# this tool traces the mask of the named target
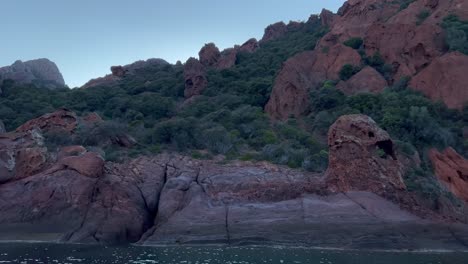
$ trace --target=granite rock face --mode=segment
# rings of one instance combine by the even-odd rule
[[[62,75],[59,70],[55,63],[47,59],[37,59],[24,62],[18,60],[10,66],[2,67],[0,69],[0,81],[7,79],[11,79],[18,83],[23,83],[27,84],[32,83],[39,83],[50,89],[54,89],[58,88],[65,87],[65,82]]]

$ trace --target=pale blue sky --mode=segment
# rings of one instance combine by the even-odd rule
[[[90,79],[108,74],[110,66],[127,64],[140,59],[162,58],[174,64],[178,60],[184,61],[191,56],[197,56],[199,50],[205,43],[214,42],[221,49],[242,43],[251,37],[262,38],[264,27],[278,21],[307,20],[310,14],[315,14],[326,8],[336,12],[345,0],[328,0],[324,1],[306,0],[144,0],[0,0],[2,9],[0,20],[2,26],[0,50],[0,66],[11,65],[16,59],[27,60],[41,58],[48,58],[56,62],[70,87],[80,86]]]

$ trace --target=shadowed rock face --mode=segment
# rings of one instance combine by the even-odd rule
[[[38,59],[24,62],[18,60],[10,66],[0,68],[0,81],[6,79],[11,79],[18,83],[27,83],[40,82],[45,84],[48,88],[52,89],[66,86],[63,77],[55,63],[47,59]]]
[[[206,72],[205,68],[198,60],[194,58],[190,58],[186,63],[184,67],[185,90],[184,92],[185,98],[189,98],[196,95],[200,95],[207,85]]]
[[[383,92],[384,88],[388,86],[387,82],[381,74],[371,67],[367,66],[359,72],[346,81],[340,81],[336,87],[338,89],[342,91],[348,95],[352,95],[358,93],[362,93],[366,92],[371,93],[376,93]]]
[[[215,161],[194,159],[175,154],[163,154],[152,157],[141,157],[119,164],[103,161],[101,157],[81,146],[61,147],[56,153],[43,146],[42,133],[61,127],[62,131],[70,131],[70,117],[77,116],[64,109],[29,122],[16,132],[0,135],[0,240],[16,239],[90,243],[119,243],[138,242],[145,245],[209,243],[241,244],[245,243],[264,244],[286,244],[351,248],[409,249],[432,248],[465,249],[464,241],[468,238],[467,225],[432,221],[440,218],[434,213],[419,214],[420,206],[412,203],[408,211],[383,198],[391,191],[402,196],[405,188],[398,174],[399,163],[394,152],[391,140],[386,132],[377,127],[370,118],[361,115],[343,116],[330,128],[330,168],[325,175],[308,173],[262,162],[244,162],[236,161],[222,165]],[[75,122],[99,122],[99,118],[90,116],[79,119]],[[419,217],[410,212],[416,207]],[[345,161],[345,155],[353,158]],[[381,153],[373,153],[380,149]]]
[[[441,153],[435,149],[432,149],[429,154],[431,160],[434,167],[435,173],[437,177],[451,192],[464,201],[468,202],[468,161],[460,155],[452,148],[448,148]]]
[[[344,64],[360,65],[361,58],[359,54],[354,50],[338,43],[327,51],[308,51],[300,53],[287,60],[275,80],[274,86],[269,101],[266,106],[265,111],[272,117],[278,119],[285,119],[291,116],[297,117],[307,113],[309,106],[309,90],[318,88],[323,81],[338,79],[340,71]]]

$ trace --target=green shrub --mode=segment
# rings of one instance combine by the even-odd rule
[[[445,30],[446,36],[446,43],[450,51],[459,51],[467,55],[468,55],[468,21],[461,21],[457,16],[453,15],[448,15],[450,16],[445,17],[443,21],[442,26]]]
[[[405,9],[408,8],[411,3],[415,2],[415,0],[400,0],[401,4],[400,2],[400,6],[399,9],[400,11]]]
[[[431,14],[429,10],[425,9],[423,10],[422,10],[418,13],[417,18],[417,23],[416,21],[417,25],[418,25],[422,24]]]
[[[345,81],[349,79],[354,75],[360,71],[360,67],[354,66],[349,64],[345,64],[341,69],[339,73],[339,75],[340,79]]]
[[[359,37],[354,37],[347,40],[343,43],[344,45],[352,48],[357,50],[358,49],[363,45],[363,39]]]

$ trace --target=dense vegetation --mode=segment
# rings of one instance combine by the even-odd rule
[[[3,94],[0,98],[0,119],[5,121],[8,130],[12,130],[26,121],[63,106],[82,115],[88,112],[97,112],[105,119],[127,125],[117,130],[128,131],[141,143],[131,151],[111,146],[105,146],[106,158],[112,160],[129,154],[154,153],[164,149],[188,153],[196,157],[209,157],[216,154],[224,154],[228,158],[255,159],[265,159],[273,162],[315,171],[325,170],[327,163],[326,144],[321,144],[307,131],[299,128],[299,124],[295,120],[272,124],[263,111],[271,90],[275,76],[286,59],[301,51],[313,49],[317,40],[326,33],[326,29],[322,28],[320,21],[316,20],[304,24],[283,37],[265,44],[254,54],[239,54],[236,65],[230,69],[219,71],[211,70],[208,74],[209,85],[201,96],[189,104],[183,104],[184,79],[183,81],[183,65],[156,65],[139,70],[134,74],[126,76],[119,84],[112,87],[95,87],[91,89],[59,90],[51,91],[30,86],[18,86],[8,81],[2,85]],[[95,143],[87,139],[86,132],[110,135],[116,126],[107,125],[102,128],[84,129],[80,136],[67,144],[78,143],[95,147]],[[49,135],[48,145],[53,146],[68,143],[59,135]]]
[[[269,97],[275,76],[286,59],[299,52],[313,49],[318,39],[327,32],[318,21],[307,23],[283,37],[265,44],[253,54],[238,54],[236,66],[225,70],[210,70],[207,77],[209,84],[202,95],[188,103],[184,102],[183,94],[184,90],[183,66],[162,64],[140,69],[134,74],[128,75],[118,84],[111,87],[94,87],[90,89],[54,90],[39,89],[32,85],[18,85],[6,80],[1,87],[3,92],[0,96],[0,120],[4,121],[8,130],[12,130],[26,121],[61,107],[65,107],[75,111],[80,115],[97,111],[105,120],[114,120],[93,128],[80,128],[78,135],[72,141],[60,135],[47,135],[49,147],[67,144],[81,144],[101,150],[108,160],[118,160],[127,155],[133,156],[143,153],[156,153],[163,150],[183,152],[197,158],[209,158],[214,155],[223,154],[229,159],[250,159],[265,160],[311,171],[322,171],[327,167],[328,155],[326,143],[326,134],[330,125],[342,114],[362,113],[370,116],[396,140],[400,152],[410,156],[417,150],[422,155],[423,165],[421,170],[410,172],[406,178],[409,187],[426,195],[433,195],[438,188],[433,178],[424,176],[430,175],[431,168],[426,156],[427,148],[453,146],[463,155],[468,156],[468,144],[463,141],[462,128],[468,126],[468,107],[462,112],[448,109],[441,103],[435,103],[407,87],[409,79],[405,78],[396,82],[380,94],[361,94],[346,96],[334,87],[338,80],[329,80],[310,92],[310,115],[300,119],[290,119],[284,122],[272,122],[265,114],[263,109]],[[363,50],[363,39],[353,38],[343,43],[359,51],[362,57],[362,65],[344,65],[339,78],[346,81],[365,66],[372,66],[390,81],[394,70],[391,65],[386,64],[379,52],[368,57]],[[461,31],[466,34],[466,24],[453,17],[444,19],[444,29],[455,32],[447,38],[449,49],[463,51]],[[139,143],[135,148],[128,149],[100,143],[123,132],[132,134]]]
[[[468,55],[468,21],[464,21],[460,20],[457,16],[453,15],[448,15],[450,16],[445,17],[443,21],[442,26],[446,32],[446,43],[451,51],[458,51]]]

